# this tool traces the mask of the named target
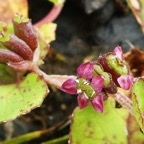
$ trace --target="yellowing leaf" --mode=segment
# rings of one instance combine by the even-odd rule
[[[114,144],[127,144],[127,128],[125,120],[121,117],[121,116],[114,108],[114,103],[110,100],[109,100],[105,102],[105,109],[104,113],[99,113],[95,110],[93,109],[91,105],[81,110],[82,109],[77,108],[74,113],[73,120],[72,118],[71,131],[70,140],[71,144],[107,144],[105,143]]]
[[[133,106],[136,119],[143,132],[144,132],[144,80],[143,78],[140,78],[136,79],[136,80],[133,85],[132,98]]]
[[[144,136],[142,132],[141,133],[140,128],[137,122],[136,123],[136,119],[132,116],[130,114],[127,120],[128,134],[129,134],[128,137],[129,144],[143,144],[144,140]]]
[[[45,42],[49,43],[54,40],[55,40],[55,36],[56,24],[52,23],[47,23],[43,24],[40,26],[38,28],[40,32],[42,37],[45,41]]]
[[[16,80],[16,75],[17,73],[11,68],[4,64],[0,64],[0,85],[3,84],[7,84],[14,83]]]
[[[19,82],[13,84],[5,85],[0,85],[0,122],[1,122],[14,119],[19,116],[26,113],[30,112],[33,109],[40,106],[48,92],[47,86],[43,79],[37,74],[33,73],[29,73],[25,79]]]
[[[16,13],[19,13],[25,17],[29,16],[28,15],[28,7],[27,0],[0,0],[0,15],[1,13],[0,17],[0,21],[2,21],[10,23],[12,18],[13,18]]]

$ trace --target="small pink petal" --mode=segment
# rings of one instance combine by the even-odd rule
[[[134,80],[133,76],[127,75],[123,75],[121,76],[117,79],[117,80],[121,88],[126,89],[124,90],[128,90],[132,84],[133,82],[133,78]]]
[[[92,99],[92,104],[93,108],[99,112],[101,112],[102,113],[104,109],[104,104],[102,95],[97,95],[96,97]]]
[[[80,78],[91,79],[92,77],[93,72],[94,68],[94,66],[92,62],[86,62],[88,63],[81,64],[77,69],[77,74]]]
[[[92,78],[91,85],[94,89],[95,90],[98,92],[101,92],[104,85],[104,78],[101,76],[96,76]]]
[[[118,47],[115,47],[114,52],[113,50],[114,53],[117,57],[118,58],[121,60],[124,60],[124,57],[122,49],[120,46],[116,46]]]
[[[86,107],[87,105],[88,107],[89,101],[86,97],[85,97],[83,93],[79,94],[77,98],[78,100],[78,105],[80,109],[82,109]]]
[[[67,80],[62,84],[61,89],[63,91],[70,94],[76,94],[77,92],[77,88],[76,83],[74,79],[69,79]]]

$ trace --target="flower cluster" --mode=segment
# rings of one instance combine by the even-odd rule
[[[133,82],[133,77],[129,75],[129,70],[127,66],[124,61],[124,58],[122,50],[120,46],[117,46],[114,50],[114,51],[100,56],[97,61],[98,62],[88,62],[81,65],[77,68],[77,78],[75,79],[69,79],[63,83],[61,89],[65,92],[71,94],[78,94],[78,104],[81,109],[85,107],[90,103],[92,104],[93,108],[99,112],[103,112],[104,108],[104,102],[103,102],[106,98],[107,97],[107,93],[113,94],[117,93],[117,87],[120,87],[126,90],[128,90]]]

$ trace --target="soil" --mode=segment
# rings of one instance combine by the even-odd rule
[[[57,25],[56,36],[56,40],[51,43],[51,49],[50,53],[46,59],[45,64],[41,67],[46,73],[51,74],[71,74],[76,75],[76,67],[85,61],[96,60],[100,53],[101,54],[113,50],[114,47],[118,45],[122,46],[122,47],[125,52],[131,48],[127,42],[127,41],[131,42],[135,47],[142,49],[144,45],[144,37],[142,32],[133,15],[126,5],[123,4],[127,10],[123,10],[118,3],[112,0],[105,0],[99,7],[92,9],[92,13],[88,13],[89,7],[85,7],[90,3],[86,3],[86,0],[82,4],[82,1],[77,2],[74,0],[67,0],[61,13],[55,22]],[[54,126],[61,121],[68,118],[72,113],[74,109],[77,105],[77,99],[75,95],[74,96],[66,94],[58,90],[53,87],[49,87],[51,91],[50,93],[44,101],[42,106],[32,111],[32,112],[17,119],[12,122],[13,128],[12,136],[16,136],[33,131],[45,129]],[[32,20],[33,24],[38,21],[47,14],[52,6],[47,0],[34,0],[29,0],[29,16]],[[43,141],[62,136],[69,133],[69,124],[62,128],[44,136],[37,140],[29,142],[31,144],[38,144]],[[4,123],[0,127],[0,140],[4,140],[7,136],[7,134],[4,129]]]

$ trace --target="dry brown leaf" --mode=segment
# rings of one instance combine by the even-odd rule
[[[128,64],[133,75],[137,77],[139,76],[143,76],[144,74],[144,51],[138,50],[140,49],[132,48],[130,51],[125,54],[125,59]]]

